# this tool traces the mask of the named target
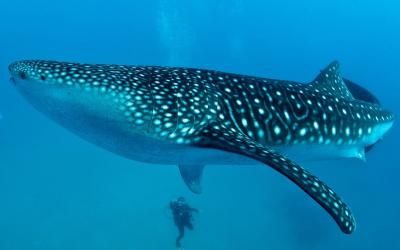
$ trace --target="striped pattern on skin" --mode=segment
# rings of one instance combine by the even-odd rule
[[[355,145],[373,132],[373,127],[379,124],[393,121],[393,115],[377,105],[360,101],[355,101],[347,91],[340,89],[345,87],[343,81],[338,88],[329,89],[323,85],[317,88],[318,80],[308,85],[291,82],[239,76],[227,75],[223,78],[219,78],[217,82],[220,88],[219,97],[223,99],[226,106],[228,116],[219,116],[221,122],[228,126],[232,126],[248,136],[264,145],[291,145],[308,143],[315,144]],[[321,73],[325,75],[325,71],[331,72],[335,67],[335,72],[322,83],[340,81],[342,82],[338,71],[339,65],[335,62]],[[347,93],[343,96],[337,95],[342,92]],[[317,78],[322,81],[321,77]]]

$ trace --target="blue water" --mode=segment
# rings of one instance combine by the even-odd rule
[[[82,140],[47,119],[27,104],[8,81],[7,64],[20,59],[49,59],[75,62],[183,66],[209,68],[238,73],[308,82],[333,59],[341,60],[343,75],[371,90],[385,106],[396,114],[400,113],[399,91],[400,53],[400,3],[395,0],[342,0],[330,1],[308,0],[302,1],[288,0],[258,1],[230,0],[152,0],[148,1],[126,0],[59,0],[15,0],[0,2],[0,250],[94,249],[99,250],[173,249],[177,232],[167,207],[169,201],[180,195],[186,196],[190,203],[203,211],[196,218],[194,232],[188,232],[183,242],[186,250],[215,250],[274,249],[292,250],[337,249],[400,249],[400,189],[398,184],[400,163],[398,152],[400,130],[397,123],[367,157],[367,162],[344,160],[310,163],[306,166],[333,187],[350,205],[358,221],[357,231],[350,236],[342,234],[331,218],[314,202],[293,184],[267,167],[206,167],[204,180],[204,194],[197,196],[190,193],[181,180],[177,167],[150,165],[133,162],[116,156]]]

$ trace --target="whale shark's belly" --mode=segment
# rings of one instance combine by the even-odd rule
[[[251,165],[260,163],[248,157],[234,153],[212,148],[201,147],[189,144],[179,144],[174,141],[157,138],[147,135],[141,131],[137,131],[118,118],[114,119],[106,119],[86,112],[79,114],[82,110],[79,106],[76,109],[66,108],[62,116],[47,114],[60,124],[84,139],[107,150],[124,157],[137,161],[147,163],[172,165],[181,164],[194,164],[243,165]],[[340,158],[364,158],[364,147],[375,142],[391,125],[391,123],[380,128],[376,127],[370,137],[354,145],[314,144],[301,143],[294,145],[267,145],[288,156],[295,161],[301,161],[320,160]]]
[[[78,130],[73,131],[88,141],[116,154],[135,161],[147,163],[173,165],[181,164],[228,165],[253,165],[260,163],[246,156],[209,147],[201,147],[196,145],[186,144],[178,144],[174,142],[153,137],[127,129],[116,128],[114,124],[105,125],[104,120],[102,126],[95,129],[91,127],[80,126]],[[360,143],[356,145],[338,146],[333,144],[329,145],[309,144],[302,144],[282,146],[274,145],[268,145],[285,154],[295,161],[306,161],[321,160],[341,158],[363,158],[364,145]]]
[[[77,124],[75,119],[56,118],[55,120],[64,119],[61,124],[73,132],[86,140],[107,150],[124,157],[137,161],[146,163],[175,165],[178,164],[199,164],[238,165],[248,165],[259,164],[258,162],[248,157],[242,155],[208,147],[201,147],[189,144],[179,144],[174,141],[157,138],[145,134],[141,131],[136,131],[124,123],[95,116],[84,114]],[[352,145],[339,145],[332,143],[327,144],[323,143],[317,144],[302,143],[290,145],[267,145],[286,155],[295,161],[309,161],[342,158],[364,158],[364,147],[375,142],[380,138],[381,134],[389,129],[392,123],[379,127],[375,127],[370,136]]]
[[[79,114],[79,109],[71,110],[70,108],[65,111],[63,116],[50,116],[60,124],[75,134],[89,142],[109,151],[126,158],[136,161],[145,163],[174,165],[179,164],[218,164],[239,165],[258,164],[258,162],[250,158],[237,154],[217,149],[187,144],[181,144],[177,143],[173,140],[168,140],[164,138],[156,137],[147,134],[142,131],[138,131],[124,122],[122,122],[117,119],[107,119],[87,113]],[[71,113],[75,113],[73,118],[67,114]]]

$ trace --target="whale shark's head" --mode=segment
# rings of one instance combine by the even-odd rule
[[[19,61],[14,63],[9,66],[9,70],[11,77],[11,81],[28,102],[38,110],[57,122],[66,127],[75,131],[80,130],[85,126],[101,126],[105,127],[115,123],[122,124],[126,119],[124,115],[129,100],[126,95],[126,89],[121,89],[123,84],[118,85],[120,78],[124,75],[121,68],[110,66],[106,70],[99,66],[48,61],[41,61],[32,60],[28,61]]]
[[[76,99],[79,85],[71,79],[65,77],[71,74],[66,69],[59,73],[58,70],[47,68],[48,64],[38,61],[20,61],[9,65],[9,70],[11,77],[11,81],[22,95],[38,110],[47,114],[52,113],[54,116],[59,111],[63,110],[68,104],[71,104],[73,99]]]
[[[9,70],[11,75],[11,81],[28,102],[32,104],[36,109],[54,119],[63,123],[67,122],[66,119],[70,119],[75,120],[80,119],[89,114],[99,114],[99,112],[93,112],[102,107],[107,103],[107,95],[94,95],[92,90],[88,84],[88,74],[83,72],[82,69],[74,68],[73,65],[55,63],[43,61],[20,61],[14,63],[9,66]]]

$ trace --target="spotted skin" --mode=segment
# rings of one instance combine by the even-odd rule
[[[291,145],[308,143],[313,144],[354,145],[361,143],[371,135],[375,126],[380,124],[391,123],[394,116],[389,112],[384,110],[378,105],[354,100],[344,84],[338,71],[339,67],[338,62],[333,62],[312,84],[301,84],[293,82],[246,77],[228,75],[219,81],[220,89],[219,95],[224,101],[227,110],[232,111],[230,116],[223,117],[220,122],[228,126],[233,126],[251,138],[265,145]]]
[[[106,101],[110,101],[115,109],[133,129],[149,136],[185,144],[190,144],[199,139],[197,135],[200,130],[216,118],[218,104],[216,95],[212,85],[207,84],[207,73],[199,70],[175,68],[151,67],[135,67],[111,65],[85,65],[73,63],[60,63],[48,61],[24,61],[11,65],[12,72],[20,72],[17,77],[21,77],[46,83],[51,86],[66,88],[72,88],[102,96]],[[188,84],[181,84],[185,80]]]
[[[364,148],[375,143],[392,125],[394,116],[379,105],[354,99],[341,77],[338,63],[334,62],[321,72],[315,80],[308,84],[253,77],[208,70],[162,67],[144,67],[66,63],[51,61],[20,61],[9,66],[13,81],[20,92],[39,110],[88,140],[111,151],[135,160],[163,164],[178,164],[189,187],[196,192],[201,192],[200,181],[204,164],[233,164],[244,164],[260,162],[270,166],[290,179],[321,205],[335,220],[343,232],[352,233],[355,228],[355,221],[347,205],[324,183],[286,156],[282,148],[318,148],[320,152],[328,152],[339,157],[363,157]],[[190,172],[190,166],[195,166],[199,171]]]

